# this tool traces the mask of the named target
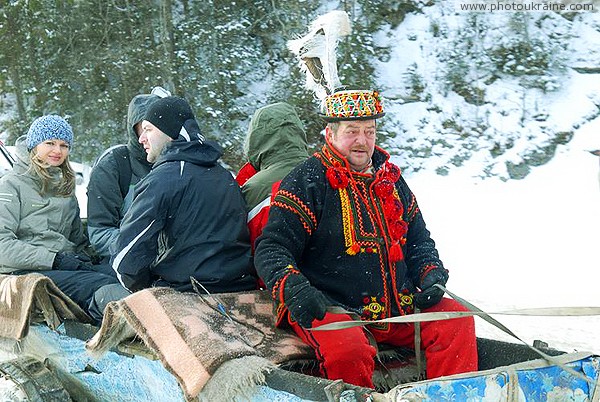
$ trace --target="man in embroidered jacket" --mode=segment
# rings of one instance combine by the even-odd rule
[[[314,348],[323,375],[330,379],[341,379],[348,383],[373,388],[372,376],[376,349],[369,341],[414,348],[414,324],[380,324],[333,331],[310,331],[306,329],[331,322],[352,320],[357,315],[363,320],[374,320],[414,313],[415,306],[425,312],[466,310],[462,305],[443,296],[443,292],[433,284],[445,285],[449,273],[443,266],[414,196],[401,175],[400,169],[389,161],[389,154],[375,145],[376,135],[376,119],[384,115],[379,93],[371,91],[342,91],[328,96],[326,100],[326,144],[308,160],[298,166],[283,180],[271,206],[268,222],[256,245],[255,264],[258,272],[272,293],[276,306],[278,326],[288,325],[308,344]],[[428,378],[477,370],[477,352],[473,318],[468,318],[421,323],[421,348],[425,351]],[[330,306],[342,307],[347,313],[327,311]]]

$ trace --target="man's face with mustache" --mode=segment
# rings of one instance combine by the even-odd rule
[[[371,119],[369,120],[341,121],[335,124],[331,124],[326,127],[326,136],[331,145],[343,156],[347,159],[351,168],[355,171],[362,171],[370,165],[372,156],[374,151],[376,136],[376,120]]]

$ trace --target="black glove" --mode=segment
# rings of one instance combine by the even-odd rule
[[[298,324],[304,328],[312,328],[312,323],[315,319],[320,320],[324,318],[329,303],[324,294],[309,284],[307,280],[296,274],[290,274],[286,280],[284,291],[284,302],[290,312],[291,316]]]
[[[55,257],[53,263],[52,268],[56,270],[65,270],[69,271],[82,270],[93,270],[90,262],[91,260],[90,258],[84,255],[80,255],[73,253],[68,253],[58,252]]]
[[[438,284],[445,286],[448,279],[448,271],[445,269],[440,267],[433,269],[427,273],[421,282],[421,292],[415,293],[414,296],[414,305],[420,309],[426,309],[431,307],[440,302],[444,294],[444,291],[433,285]]]

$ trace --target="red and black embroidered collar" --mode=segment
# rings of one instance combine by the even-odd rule
[[[387,246],[390,262],[397,262],[404,258],[401,246],[405,244],[408,227],[407,223],[403,220],[404,208],[398,194],[395,184],[400,178],[401,174],[400,168],[389,161],[389,153],[376,146],[374,155],[376,164],[378,160],[384,159],[380,163],[373,166],[375,177],[373,184],[375,193],[381,203],[387,230],[387,234],[390,240]],[[353,181],[355,176],[372,177],[372,173],[360,173],[351,170],[348,161],[327,141],[320,151],[314,154],[321,161],[326,168],[326,177],[332,189],[345,189]],[[360,247],[355,243],[348,250],[348,254],[356,254],[355,249]]]

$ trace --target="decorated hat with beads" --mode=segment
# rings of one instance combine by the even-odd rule
[[[385,114],[381,97],[378,91],[364,90],[343,90],[326,96],[324,100],[323,109],[323,116],[326,121],[333,122],[345,120],[359,120],[376,119],[384,116]]]
[[[297,56],[301,70],[306,74],[306,88],[314,92],[315,96],[320,102],[321,115],[327,121],[332,122],[346,120],[357,120],[376,119],[385,115],[381,97],[379,92],[370,90],[346,90],[338,75],[336,56],[337,45],[341,37],[351,34],[350,19],[345,11],[336,10],[320,16],[311,23],[308,33],[300,38],[288,41],[288,48]]]

